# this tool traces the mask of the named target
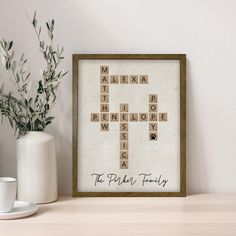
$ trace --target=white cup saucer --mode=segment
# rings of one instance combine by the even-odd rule
[[[29,216],[30,216],[36,213],[38,209],[38,206],[36,204],[28,202],[22,201],[15,201],[13,210],[10,212],[4,213],[0,212],[0,220],[4,220],[13,219],[23,218]]]

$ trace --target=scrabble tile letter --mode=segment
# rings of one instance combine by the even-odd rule
[[[157,94],[149,94],[149,103],[157,103]]]
[[[148,76],[146,75],[140,75],[139,78],[140,82],[139,80],[140,84],[148,84]]]
[[[128,132],[120,132],[120,139],[121,141],[126,140],[128,140]]]
[[[119,121],[119,113],[110,113],[110,121],[115,122]]]
[[[159,113],[159,121],[167,121],[167,113]]]
[[[91,113],[91,121],[94,122],[98,122],[99,120],[99,113]]]
[[[133,122],[137,122],[138,120],[138,113],[130,113],[130,121]]]
[[[128,84],[128,76],[126,75],[120,75],[120,84]]]
[[[101,113],[101,122],[108,121],[109,121],[109,113]]]
[[[128,104],[120,104],[120,112],[128,112]]]
[[[100,104],[100,111],[103,112],[109,112],[109,105],[107,104]]]
[[[157,123],[149,123],[149,131],[157,131]]]
[[[100,129],[102,131],[109,131],[109,124],[107,123],[101,123],[100,126],[101,124]]]
[[[127,122],[128,120],[128,113],[120,113],[120,121],[123,122]]]
[[[120,151],[120,159],[128,159],[128,151]]]
[[[149,135],[149,140],[152,141],[156,141],[157,139],[157,132],[150,132]]]
[[[100,66],[100,74],[108,74],[109,72],[109,67],[107,66]]]
[[[120,161],[120,169],[128,169],[128,161],[122,161],[124,160]]]
[[[108,103],[109,101],[109,94],[101,94],[100,97],[100,102],[103,103]]]
[[[148,114],[146,113],[139,113],[139,121],[147,121],[148,119]]]
[[[128,123],[120,123],[120,131],[128,131]]]
[[[131,84],[138,84],[138,75],[130,75],[129,82]]]
[[[149,121],[157,121],[157,113],[149,113]]]
[[[149,112],[157,112],[157,104],[149,104]]]
[[[119,82],[119,76],[117,75],[110,75],[110,84],[118,84]]]
[[[120,150],[128,150],[128,142],[120,142]]]
[[[109,86],[107,85],[101,85],[100,90],[101,93],[109,93]]]
[[[103,84],[108,84],[109,83],[109,79],[108,75],[101,75],[100,79],[100,83]]]

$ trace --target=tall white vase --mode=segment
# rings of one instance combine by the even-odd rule
[[[17,140],[17,171],[18,193],[18,200],[27,201],[35,203],[47,203],[52,202],[57,200],[57,165],[55,149],[55,142],[54,137],[44,132],[30,132],[23,137]]]

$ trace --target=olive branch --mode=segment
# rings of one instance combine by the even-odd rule
[[[68,73],[59,68],[60,63],[64,59],[63,54],[63,47],[57,46],[55,49],[54,42],[54,29],[55,23],[54,19],[46,22],[46,29],[48,34],[49,42],[48,44],[41,36],[42,27],[38,25],[36,14],[36,11],[31,22],[37,37],[38,42],[41,55],[42,55],[46,65],[42,73],[42,78],[38,82],[36,89],[36,93],[35,97],[29,97],[28,93],[30,89],[31,75],[26,69],[27,62],[28,62],[23,53],[17,61],[13,48],[13,41],[6,41],[4,38],[0,43],[0,62],[4,69],[8,72],[9,78],[13,85],[17,93],[16,93],[15,97],[12,92],[5,92],[3,83],[0,87],[0,118],[2,122],[4,117],[8,118],[10,124],[18,138],[24,135],[29,131],[43,131],[47,125],[51,123],[54,117],[48,115],[49,111],[54,105],[56,101],[56,95],[57,89],[60,84],[62,78]]]

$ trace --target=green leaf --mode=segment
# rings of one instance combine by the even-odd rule
[[[25,79],[25,81],[30,77],[31,73],[28,73],[28,74]]]
[[[62,78],[63,77],[70,71],[66,71],[66,72],[62,74]]]
[[[35,11],[34,10],[34,14],[33,18],[37,18],[36,17],[37,12]]]
[[[32,23],[35,29],[37,26],[36,13],[36,12],[35,10]]]
[[[8,52],[12,47],[13,45],[13,41],[10,41],[8,48]]]
[[[47,28],[50,32],[50,27],[47,21],[46,23]]]
[[[32,23],[35,29],[37,26],[37,20],[35,19],[33,19]]]
[[[3,39],[4,49],[7,50],[7,45],[8,45],[4,38]]]
[[[27,61],[27,59],[25,59],[22,63],[23,66]]]
[[[12,128],[13,128],[13,121],[11,117],[9,115],[8,117],[9,121]]]
[[[24,53],[23,52],[20,59],[21,63],[24,59]]]
[[[11,67],[13,73],[15,73],[16,67],[16,61],[13,61]]]
[[[46,126],[52,123],[51,121],[46,121]]]
[[[33,105],[32,104],[32,100],[34,99],[30,98],[28,102],[29,106]]]
[[[20,78],[18,72],[16,75],[16,82],[19,83],[20,82]]]
[[[35,114],[37,115],[34,115],[32,119],[32,123],[35,123],[36,119],[37,120],[39,116],[39,114]]]
[[[3,94],[4,90],[4,84],[2,84],[0,90],[0,95]]]
[[[48,117],[47,116],[46,121],[51,121],[56,118],[54,117]]]

